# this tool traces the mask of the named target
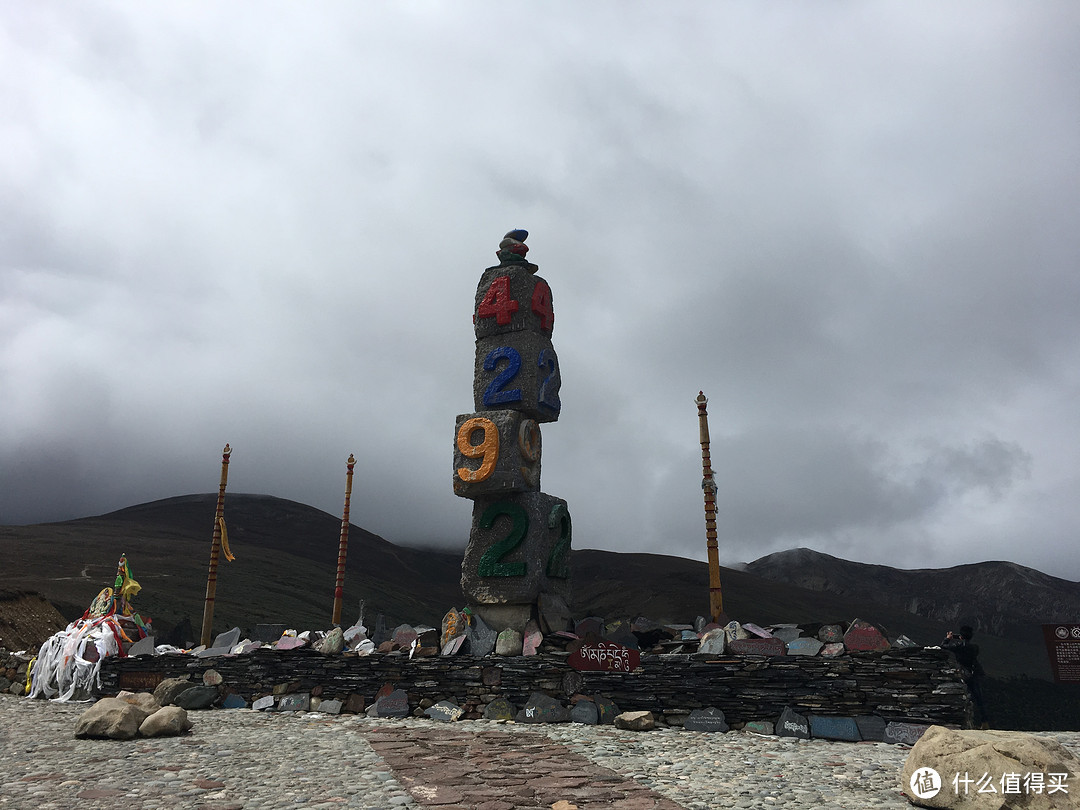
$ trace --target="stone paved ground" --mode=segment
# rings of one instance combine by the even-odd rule
[[[312,714],[267,714],[244,710],[191,712],[194,730],[185,737],[122,741],[74,739],[74,721],[87,706],[0,696],[0,808],[18,810],[177,808],[205,810],[279,810],[285,808],[362,808],[366,810],[421,807],[496,810],[547,807],[566,800],[584,810],[751,808],[897,808],[910,807],[899,789],[899,773],[908,751],[899,746],[788,740],[740,733],[706,734],[670,729],[639,733],[577,725],[525,726],[478,721],[448,724],[412,719],[401,721]],[[1080,733],[1052,735],[1075,751],[1080,751]]]

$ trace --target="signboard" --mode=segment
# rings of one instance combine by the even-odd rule
[[[132,672],[122,671],[118,673],[117,682],[117,686],[119,690],[133,691],[152,690],[165,679],[164,673],[158,672]]]
[[[582,645],[578,650],[570,655],[566,662],[573,668],[580,671],[602,671],[633,672],[640,664],[640,655],[639,651],[611,642],[601,641],[596,643]]]
[[[1044,638],[1055,683],[1080,683],[1080,624],[1070,624],[1058,623],[1042,625]]]

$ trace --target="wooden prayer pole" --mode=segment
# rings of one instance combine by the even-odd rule
[[[348,538],[349,526],[350,503],[354,466],[356,462],[354,455],[350,454],[347,460],[347,468],[345,498],[340,533],[339,548],[332,618],[332,625],[339,626],[341,618],[344,578]]]
[[[711,466],[710,443],[706,406],[707,399],[701,391],[695,400],[698,408],[700,441],[702,449],[703,476],[702,485],[704,499],[709,575],[709,599],[710,621],[719,622],[723,609],[722,592],[720,578],[716,525],[716,494],[717,490]]]
[[[201,638],[200,643],[208,648],[211,642],[211,637],[216,589],[218,558],[221,547],[225,489],[226,489],[231,448],[228,442],[223,449],[221,473],[214,523],[212,544],[205,601]]]

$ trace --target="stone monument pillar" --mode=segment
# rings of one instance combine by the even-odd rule
[[[570,578],[571,520],[566,501],[540,492],[541,442],[540,422],[556,422],[561,411],[559,362],[551,340],[555,320],[550,287],[536,272],[538,268],[525,259],[527,230],[512,230],[504,237],[497,252],[500,263],[483,271],[477,290],[473,316],[476,340],[474,375],[474,412],[456,418],[453,485],[455,494],[474,500],[470,540],[463,560],[461,584],[469,608],[493,628],[522,630],[544,597],[564,603],[569,601]]]

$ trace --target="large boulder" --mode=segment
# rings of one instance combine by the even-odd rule
[[[168,706],[160,709],[147,717],[138,728],[139,735],[145,737],[178,736],[184,734],[191,729],[193,725],[184,709],[174,706]]]
[[[1076,791],[1080,785],[1080,760],[1056,741],[1019,732],[1003,731],[951,730],[941,726],[930,726],[910,751],[901,775],[901,789],[917,806],[958,810],[998,810],[1005,806],[1036,810],[1075,810],[1077,803]]]
[[[153,695],[155,699],[160,706],[166,706],[172,704],[180,693],[196,685],[187,678],[177,678],[166,678],[156,686]]]
[[[78,738],[132,739],[137,735],[140,725],[150,714],[144,709],[120,699],[110,697],[101,699],[80,716],[76,722],[74,736]]]

